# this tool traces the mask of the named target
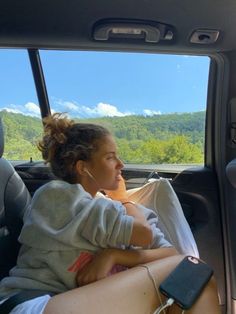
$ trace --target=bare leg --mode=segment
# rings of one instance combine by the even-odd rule
[[[188,313],[195,314],[199,313],[216,314],[221,313],[219,303],[218,297],[216,289],[216,283],[214,278],[212,278],[209,282],[205,289],[204,289],[196,303],[195,303],[191,309],[191,312],[190,310],[185,312],[186,314]]]
[[[115,314],[151,314],[159,306],[160,302],[155,290],[152,282],[148,276],[146,268],[136,267],[131,269],[114,275],[104,279],[80,288],[72,290],[54,297],[49,301],[45,309],[44,314],[89,314],[93,313],[108,314],[112,313]],[[220,314],[215,284],[212,280],[204,291],[199,299],[192,309],[186,313],[200,314],[204,313],[211,314]],[[149,267],[156,279],[157,285],[159,285],[184,257],[182,256],[173,256],[150,263]],[[180,308],[174,307],[170,309],[169,313],[181,313]]]

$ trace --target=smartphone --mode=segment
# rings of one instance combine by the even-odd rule
[[[169,298],[173,298],[180,307],[185,310],[189,309],[194,303],[209,280],[213,274],[213,271],[211,267],[202,261],[195,257],[190,256],[186,256],[179,264],[161,284],[159,288],[162,293]]]

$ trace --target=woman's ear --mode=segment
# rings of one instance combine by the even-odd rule
[[[77,172],[80,176],[84,176],[86,173],[84,170],[86,166],[85,165],[84,161],[82,160],[78,160],[76,163],[75,167]]]

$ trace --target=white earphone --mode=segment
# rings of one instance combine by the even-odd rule
[[[99,189],[100,189],[100,187],[96,179],[95,178],[87,168],[84,168],[84,170],[88,175],[96,184]]]
[[[91,178],[95,179],[93,176],[87,168],[84,168],[84,170]]]

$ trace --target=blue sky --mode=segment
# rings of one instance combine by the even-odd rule
[[[206,104],[207,85],[209,66],[209,57],[176,56],[147,54],[124,53],[82,52],[41,51],[41,58],[51,106],[53,112],[59,111],[68,112],[70,116],[84,118],[106,116],[121,116],[133,114],[141,114],[145,115],[162,114],[177,112],[192,112],[205,110]],[[0,99],[0,110],[6,110],[39,117],[39,107],[27,53],[23,50],[0,50],[0,84],[1,88]]]

